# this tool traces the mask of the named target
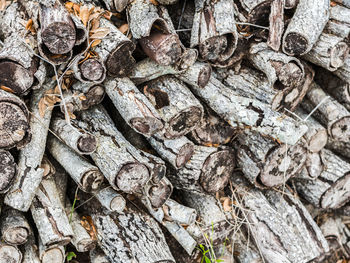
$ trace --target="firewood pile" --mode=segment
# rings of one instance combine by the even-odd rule
[[[259,263],[350,262],[350,136],[350,0],[156,0],[0,0],[0,233],[0,263],[61,263],[65,262],[120,263],[190,263],[194,262]]]

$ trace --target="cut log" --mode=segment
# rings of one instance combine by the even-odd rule
[[[29,236],[28,240],[23,247],[24,252],[23,255],[23,259],[22,263],[41,263],[39,256],[38,246],[36,245],[35,238],[32,234],[31,236]]]
[[[125,78],[113,79],[108,79],[104,84],[108,95],[111,99],[114,105],[117,109],[120,114],[123,118],[135,131],[148,137],[159,131],[163,129],[163,124],[160,116],[157,111],[154,107],[147,99],[137,88],[129,78]]]
[[[194,146],[192,142],[185,137],[184,136],[173,139],[167,139],[159,134],[156,134],[148,139],[149,142],[162,158],[167,161],[176,169],[183,167],[190,159],[192,155],[194,150]]]
[[[303,101],[302,106],[304,108],[309,112],[315,108],[318,104],[322,102],[322,103],[314,114],[315,118],[326,127],[330,138],[336,140],[348,143],[350,140],[350,114],[344,106],[343,106],[333,98],[329,97],[314,81],[311,88],[306,96],[307,99]]]
[[[282,48],[284,53],[291,55],[303,55],[310,51],[322,32],[329,18],[329,12],[330,4],[328,0],[317,1],[303,0],[299,0],[296,10],[284,34]]]
[[[17,166],[11,153],[5,150],[0,150],[0,193],[5,193],[8,191],[12,184],[14,180],[15,176],[17,172]]]
[[[303,55],[303,59],[313,63],[326,69],[330,71],[334,71],[343,66],[344,62],[348,55],[349,51],[349,47],[342,37],[340,37],[330,34],[326,33],[322,33],[313,47],[307,54]]]
[[[81,113],[81,119],[87,124],[85,128],[87,128],[94,134],[98,141],[96,151],[90,155],[94,161],[114,189],[130,193],[139,191],[152,176],[153,172],[153,169],[147,170],[149,165],[155,168],[148,158],[149,163],[145,163],[146,155],[132,146],[122,135],[116,128],[107,113],[102,106],[95,106],[95,107]]]
[[[250,182],[258,187],[272,187],[284,184],[291,177],[298,173],[306,161],[306,150],[302,143],[299,143],[293,146],[289,146],[284,144],[280,144],[270,138],[253,131],[245,130],[237,136],[237,163],[242,169],[244,175]]]
[[[95,151],[96,147],[96,139],[93,135],[75,127],[71,124],[70,124],[64,119],[57,117],[52,119],[50,128],[57,137],[66,145],[75,151],[79,154],[90,154]]]
[[[92,217],[96,227],[99,244],[111,263],[123,262],[128,263],[137,262],[152,263],[157,262],[172,263],[176,262],[171,254],[161,230],[155,221],[149,216],[138,211],[131,210],[122,214],[107,215],[99,214],[94,214]],[[132,243],[128,241],[132,239]]]
[[[333,153],[329,150],[323,149],[320,153],[321,160],[324,165],[324,168],[320,175],[314,180],[295,180],[295,186],[300,195],[313,205],[325,209],[335,209],[341,207],[349,201],[350,197],[349,183],[350,177],[350,164]]]
[[[240,0],[235,2],[237,5],[239,12],[244,16],[245,20],[241,22],[249,22],[253,24],[263,25],[267,25],[268,23],[270,11],[270,7],[272,0]]]
[[[241,205],[241,212],[248,221],[248,227],[253,238],[264,258],[269,262],[296,262],[308,262],[329,250],[327,242],[323,236],[321,231],[313,220],[311,216],[299,200],[294,197],[292,193],[287,190],[283,193],[277,192],[270,190],[264,193],[246,186],[240,177],[235,176],[234,181],[234,185],[237,191],[234,195]]]
[[[191,48],[198,46],[199,52],[202,59],[209,61],[212,65],[220,67],[227,67],[236,48],[238,40],[238,35],[234,15],[233,0],[227,0],[211,1],[203,0],[195,0],[195,11],[191,34]]]
[[[269,106],[257,100],[239,96],[231,89],[226,87],[219,81],[212,76],[206,87],[202,88],[191,87],[191,90],[207,104],[213,110],[233,127],[244,127],[244,125],[249,125],[252,129],[288,144],[293,145],[300,139],[307,130],[307,126],[300,124],[288,117],[283,118],[281,114],[271,110]]]
[[[20,211],[28,211],[37,189],[43,176],[44,169],[40,168],[40,165],[45,151],[46,139],[48,132],[50,121],[51,119],[52,107],[46,108],[43,116],[41,116],[39,106],[40,100],[44,98],[46,91],[54,87],[55,83],[50,81],[44,85],[41,89],[33,92],[31,99],[30,112],[31,112],[30,125],[32,133],[31,141],[21,150],[19,155],[18,170],[14,183],[5,196],[4,203]]]
[[[146,0],[136,0],[129,3],[128,13],[130,29],[134,38],[138,40],[145,54],[153,60],[162,65],[170,65],[175,63],[180,57],[182,52],[181,48],[181,44],[177,34],[176,33],[166,8],[160,5],[157,6]]]
[[[164,76],[148,83],[144,85],[143,92],[153,105],[165,123],[165,137],[171,139],[185,135],[198,126],[203,116],[203,107],[182,81],[170,76]]]
[[[194,224],[197,216],[197,211],[194,209],[183,205],[171,199],[168,199],[165,203],[166,210],[167,212],[167,216],[168,216],[174,221],[179,224],[189,225]]]
[[[310,178],[313,179],[317,178],[323,171],[325,169],[321,158],[320,153],[307,153],[306,161],[305,163],[305,167],[307,171]]]
[[[340,156],[342,156],[347,159],[349,159],[350,157],[350,143],[338,141],[331,138],[332,139],[329,139],[327,143],[326,148],[331,150]]]
[[[215,193],[223,189],[227,184],[230,176],[235,166],[235,160],[234,153],[231,149],[227,148],[220,149],[212,147],[199,146],[195,146],[193,155],[185,165],[174,174],[170,173],[168,177],[176,189],[177,188],[190,191]]]
[[[51,246],[44,246],[39,236],[39,253],[40,259],[42,263],[64,263],[65,261],[65,250],[64,246],[59,246],[55,245]]]
[[[145,190],[146,195],[150,202],[152,206],[152,207],[157,208],[161,207],[170,197],[172,193],[173,189],[173,187],[169,180],[165,177],[163,177],[157,184],[150,182],[145,186],[144,192]]]
[[[74,181],[76,182],[80,189],[86,192],[94,191],[99,189],[104,177],[96,166],[92,164],[82,157],[76,153],[53,136],[49,136],[48,141],[48,148],[53,157],[60,163],[69,174]]]
[[[10,263],[8,262],[15,263],[21,263],[22,261],[22,254],[20,250],[15,246],[7,244],[3,242],[0,242],[0,262],[3,263]]]
[[[3,240],[7,243],[11,245],[21,245],[27,242],[28,237],[31,233],[31,229],[23,213],[14,209],[8,208],[2,211],[1,223],[0,227]]]
[[[325,28],[325,32],[331,33],[346,40],[348,43],[349,39],[348,39],[350,32],[350,11],[349,6],[347,7],[339,5],[335,5],[330,7],[330,15],[329,20]]]
[[[40,168],[44,169],[43,176],[44,177],[52,176],[55,175],[56,171],[56,170],[55,166],[51,163],[52,159],[51,158],[51,162],[46,155],[44,155],[41,163]]]
[[[62,203],[61,202],[60,196],[54,180],[51,176],[42,180],[31,205],[31,213],[37,228],[43,245],[48,247],[53,246],[63,246],[69,243],[74,234]]]
[[[111,212],[115,212],[122,213],[126,206],[126,201],[122,195],[109,186],[105,186],[107,187],[101,187],[102,189],[93,194],[95,195],[95,196],[102,206]]]
[[[284,30],[284,9],[286,5],[286,1],[282,0],[275,0],[277,1],[272,1],[271,6],[271,11],[269,17],[269,36],[267,41],[267,45],[272,49],[277,52],[280,48],[281,44],[281,42]]]
[[[201,125],[192,131],[189,135],[190,139],[199,145],[212,147],[211,146],[217,147],[221,145],[225,145],[231,141],[236,133],[236,129],[235,129],[226,122],[220,118],[217,114],[208,107],[204,107],[204,116],[202,120]]]
[[[90,83],[99,84],[103,82],[106,76],[106,68],[101,58],[98,57],[94,58],[95,57],[86,59],[84,55],[82,54],[78,58],[74,58],[74,62],[72,66],[74,73],[75,78],[77,78],[80,82],[85,83]]]
[[[0,148],[4,149],[8,149],[17,146],[17,148],[21,148],[27,144],[30,140],[31,136],[31,128],[29,122],[29,112],[24,102],[18,97],[10,93],[0,89],[0,121],[1,119],[0,128]]]

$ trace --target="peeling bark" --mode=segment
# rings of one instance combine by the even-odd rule
[[[276,0],[271,2],[271,10],[269,18],[269,36],[267,41],[267,45],[275,51],[277,51],[280,49],[284,28],[284,12],[285,4],[286,6],[285,0]]]

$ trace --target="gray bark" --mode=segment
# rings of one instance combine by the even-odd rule
[[[349,37],[350,31],[350,11],[349,7],[347,7],[339,5],[335,5],[330,7],[330,15],[329,20],[325,28],[326,32],[328,32],[345,39]]]
[[[52,108],[48,107],[45,111],[43,117],[41,117],[38,104],[40,100],[44,97],[47,90],[53,88],[54,82],[48,82],[41,89],[34,92],[31,98],[30,113],[31,111],[30,125],[32,133],[31,141],[21,150],[19,155],[18,170],[14,183],[5,196],[4,203],[20,211],[28,211],[37,189],[38,188],[43,175],[44,169],[39,168],[45,151],[46,140],[51,118]]]
[[[307,0],[299,0],[296,10],[284,34],[282,48],[284,53],[291,55],[303,55],[310,51],[322,32],[329,18],[330,0],[313,1]]]
[[[52,155],[69,174],[74,181],[76,182],[80,189],[86,192],[90,192],[99,189],[104,177],[96,166],[87,161],[87,160],[76,153],[53,136],[49,136],[48,143],[48,149]]]
[[[33,235],[31,235],[28,240],[23,247],[24,252],[23,253],[23,259],[22,263],[41,263],[39,256],[38,246],[36,244],[35,239]]]
[[[275,51],[278,51],[280,48],[282,38],[284,29],[284,12],[285,4],[286,6],[285,0],[276,0],[271,2],[271,10],[269,18],[269,34],[268,38],[267,43],[268,46]]]
[[[106,186],[100,190],[95,193],[94,194],[97,199],[104,208],[111,212],[116,212],[120,213],[125,209],[126,205],[126,201],[123,196],[109,186]]]
[[[239,0],[238,5],[240,7],[239,10],[244,16],[246,21],[243,22],[249,22],[255,24],[259,24],[265,22],[263,21],[268,21],[268,19],[270,11],[270,7],[272,0]]]
[[[120,114],[123,118],[135,131],[144,135],[148,137],[159,131],[163,129],[163,124],[160,116],[157,111],[154,107],[147,99],[137,88],[130,79],[126,78],[122,78],[116,79],[108,79],[104,84],[108,95],[111,99],[114,105],[117,109]]]
[[[143,91],[146,96],[157,110],[159,114],[165,123],[165,137],[171,139],[179,137],[188,133],[199,125],[203,115],[203,107],[182,81],[179,80],[174,77],[164,76],[146,84]]]
[[[226,87],[219,81],[212,76],[211,79],[206,87],[202,88],[197,88],[193,87],[190,89],[221,117],[234,127],[244,127],[244,125],[249,125],[254,130],[288,144],[293,145],[303,136],[307,130],[307,126],[298,123],[292,119],[287,117],[283,119],[281,114],[274,111],[267,105],[255,99],[247,98],[239,96],[231,89]]]
[[[16,263],[21,263],[22,261],[22,256],[23,258],[21,251],[15,246],[7,244],[3,242],[0,242],[0,262],[3,263],[9,263],[7,262]]]
[[[31,233],[31,229],[23,213],[19,211],[14,209],[9,208],[2,212],[1,222],[0,226],[2,238],[5,242],[11,245],[20,245],[26,243],[28,239],[28,237]]]
[[[17,170],[17,166],[13,157],[10,152],[9,152],[5,150],[0,150],[0,193],[6,193],[9,189],[11,186],[16,174]]]
[[[195,209],[187,207],[177,202],[172,199],[169,199],[165,202],[164,207],[166,207],[167,215],[168,216],[174,221],[179,224],[190,225],[194,223],[196,219],[197,215],[197,211]]]

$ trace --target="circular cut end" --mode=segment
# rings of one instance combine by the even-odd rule
[[[56,247],[55,247],[47,250],[43,253],[41,261],[43,263],[60,263],[64,262],[65,255],[62,252],[62,250]]]
[[[220,35],[222,36],[217,36],[209,38],[199,45],[199,50],[201,57],[205,60],[209,60],[213,61],[218,60],[223,53],[224,53],[228,46],[228,41],[226,35]]]
[[[191,158],[194,152],[194,145],[191,143],[187,143],[180,148],[179,152],[176,157],[176,167],[179,168],[183,167]]]
[[[234,156],[232,152],[227,150],[222,150],[211,154],[205,161],[202,170],[200,177],[200,183],[205,190],[210,193],[215,193],[223,189],[227,184],[230,177],[233,172],[235,165],[235,161]]]
[[[137,130],[136,131],[144,135],[151,136],[162,129],[163,127],[163,125],[162,121],[156,118],[152,117],[147,117],[143,118],[139,117],[138,118],[134,118],[130,120],[130,123],[133,128]]]
[[[97,143],[95,136],[91,135],[92,134],[85,133],[78,139],[77,143],[77,147],[80,152],[84,154],[89,154],[93,153],[96,149]]]
[[[98,170],[90,170],[84,174],[81,180],[82,188],[85,192],[90,192],[99,189],[99,188],[103,181],[104,177],[100,171]]]
[[[19,245],[24,244],[27,240],[29,233],[27,229],[22,227],[13,227],[15,228],[11,228],[7,231],[3,233],[3,238],[7,243],[15,245]]]
[[[337,121],[331,125],[331,134],[334,139],[337,140],[347,143],[349,143],[350,141],[350,116],[346,116]]]
[[[202,109],[198,107],[193,106],[189,108],[182,111],[170,120],[169,124],[169,128],[168,128],[166,133],[167,137],[172,138],[180,137],[181,136],[186,134],[197,127],[199,124],[202,118],[203,114]]]
[[[41,35],[43,42],[50,52],[54,54],[63,54],[67,53],[72,50],[75,44],[76,36],[75,28],[70,25],[66,23],[60,22],[52,23],[42,31]]]
[[[208,64],[204,66],[203,67],[200,71],[199,75],[198,76],[198,86],[201,88],[205,87],[208,83],[211,75],[212,69],[210,65]]]
[[[320,199],[321,208],[328,209],[336,209],[341,207],[345,204],[350,200],[350,172],[346,173],[344,176],[338,180],[324,193],[323,194]]]
[[[138,163],[130,163],[123,166],[117,175],[115,181],[115,185],[122,191],[128,193],[134,193],[140,190],[146,184],[150,177],[149,171],[145,165]]]
[[[306,162],[305,164],[308,174],[312,180],[318,177],[322,172],[324,168],[324,166],[322,162],[322,160],[319,153],[318,152],[316,153],[309,153],[307,156]]]
[[[294,175],[302,168],[305,163],[306,159],[306,152],[305,148],[300,145],[293,146],[288,149],[285,145],[281,145],[271,152],[268,156],[260,175],[260,180],[265,186],[272,187],[280,185],[286,182],[290,177]],[[286,154],[287,148],[288,150]]]
[[[283,44],[283,51],[287,54],[292,56],[297,55],[304,55],[308,50],[308,40],[304,37],[297,33],[290,32],[284,39]]]
[[[5,244],[1,244],[0,247],[0,262],[5,263],[18,263],[22,262],[22,255],[20,251],[15,247],[10,245]]]
[[[118,197],[114,197],[110,203],[110,208],[112,211],[121,212],[123,211],[126,205],[126,200],[121,196],[116,196]]]
[[[324,148],[327,143],[328,137],[327,131],[325,129],[321,129],[323,130],[320,130],[309,139],[308,150],[314,153],[318,153],[320,150]]]
[[[333,48],[332,48],[330,56],[330,67],[334,70],[344,65],[344,62],[349,53],[349,49],[348,45],[344,42],[340,42]]]
[[[92,87],[91,87],[87,93],[85,94],[86,98],[86,100],[83,100],[82,103],[83,109],[87,109],[102,102],[103,99],[105,95],[105,91],[104,87],[97,85]]]
[[[161,184],[151,187],[149,191],[149,198],[151,203],[153,207],[158,208],[162,206],[170,196],[172,192],[172,188],[169,185],[160,183]]]
[[[29,124],[27,119],[27,115],[23,112],[22,108],[17,105],[13,103],[7,102],[0,102],[0,148],[6,148],[11,147],[23,140],[26,135],[29,128]]]
[[[26,69],[20,65],[16,63],[9,61],[2,61],[4,62],[0,62],[0,85],[2,85],[10,89],[10,91],[17,94],[21,94],[27,91],[33,85],[34,79],[33,75]]]
[[[135,48],[135,45],[130,41],[126,41],[121,43],[110,53],[110,54],[106,61],[106,67],[109,75],[115,77],[123,77],[129,74],[132,70],[135,64],[135,60],[132,56],[132,54]]]
[[[96,59],[86,59],[80,66],[80,70],[83,78],[90,81],[97,81],[103,78],[105,71],[104,73],[104,68],[100,61]]]
[[[304,77],[303,71],[300,67],[300,66],[293,62],[289,62],[281,67],[278,71],[278,78],[284,87],[294,87],[300,84],[300,83],[303,79],[303,75]]]

